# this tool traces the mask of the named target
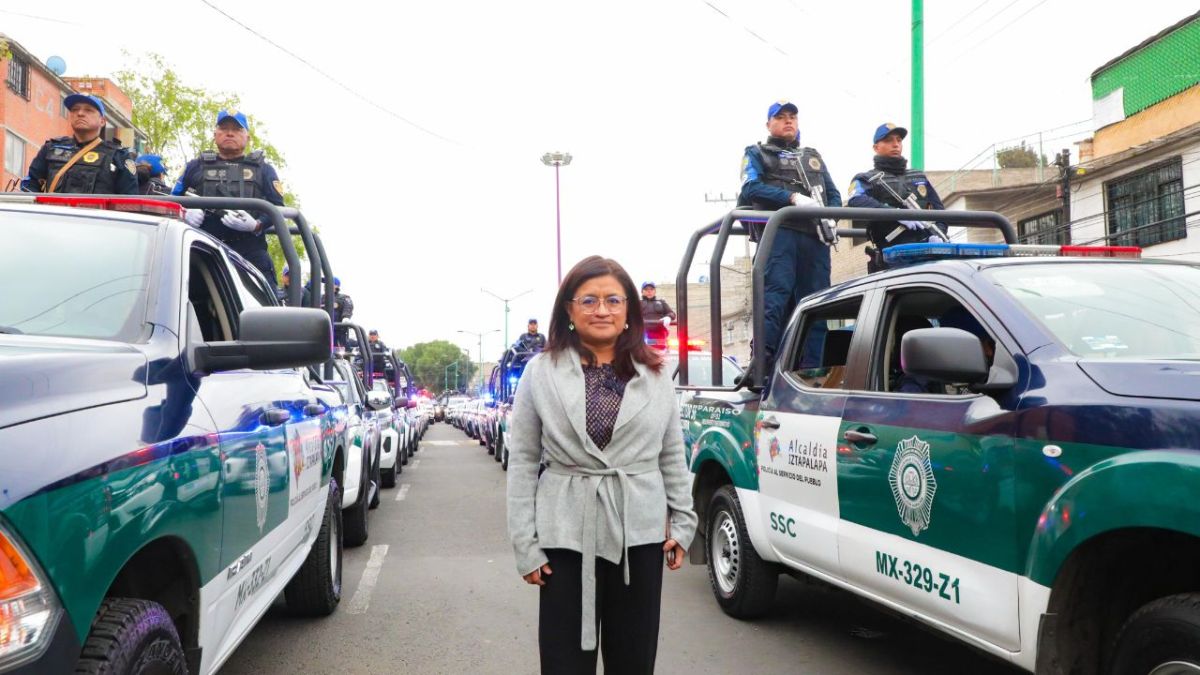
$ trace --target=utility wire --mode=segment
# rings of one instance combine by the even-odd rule
[[[258,38],[306,66],[340,88],[378,110],[426,134],[445,142],[461,146],[460,142],[437,133],[393,111],[342,82],[303,57],[295,53],[249,26],[214,4],[209,0],[200,0],[202,3]]]

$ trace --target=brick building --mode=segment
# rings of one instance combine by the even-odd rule
[[[124,145],[140,152],[145,138],[132,124],[132,107],[129,97],[112,82],[103,78],[67,78],[59,77],[17,42],[0,33],[0,40],[6,42],[11,55],[0,60],[0,67],[6,75],[6,85],[0,98],[0,144],[4,155],[3,182],[0,188],[8,187],[25,175],[29,163],[47,138],[72,134],[62,100],[75,91],[97,95],[105,104],[108,120],[103,134],[106,139],[117,139]]]

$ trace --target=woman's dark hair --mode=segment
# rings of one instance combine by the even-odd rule
[[[634,363],[641,363],[657,373],[661,370],[663,361],[660,355],[645,344],[643,323],[639,295],[631,278],[621,265],[614,260],[596,256],[590,256],[577,263],[568,273],[562,281],[556,297],[551,317],[547,349],[555,358],[568,348],[576,349],[585,365],[595,365],[595,355],[583,345],[577,332],[569,329],[570,319],[568,307],[580,287],[589,280],[605,276],[613,276],[622,286],[626,299],[626,322],[629,327],[621,332],[617,340],[613,365],[614,373],[624,381],[631,380],[636,374]]]

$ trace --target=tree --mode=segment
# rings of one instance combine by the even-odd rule
[[[441,392],[447,388],[444,376],[449,365],[458,361],[459,381],[454,382],[452,366],[449,388],[456,389],[470,379],[476,368],[469,355],[457,345],[445,340],[437,340],[429,342],[419,343],[398,351],[400,359],[407,363],[419,385],[431,391]]]
[[[116,73],[116,82],[131,99],[133,124],[147,136],[147,151],[161,154],[169,167],[181,171],[188,160],[211,148],[217,111],[237,109],[240,103],[239,96],[230,92],[215,92],[185,83],[160,54],[148,53],[134,60],[133,65]],[[267,161],[280,170],[288,164],[282,153],[266,139],[267,127],[251,115],[246,115],[250,126],[250,148],[262,150]],[[277,270],[281,271],[286,264],[277,237],[267,237],[268,249]],[[299,198],[285,185],[283,197],[286,205],[299,208]],[[301,259],[307,256],[299,236],[292,236],[293,243]]]
[[[996,156],[999,168],[1031,168],[1039,166],[1039,155],[1031,146],[1027,146],[1025,142],[1021,141],[1020,145],[1003,148],[997,151]],[[1043,154],[1040,158],[1040,166],[1045,166],[1048,162]]]

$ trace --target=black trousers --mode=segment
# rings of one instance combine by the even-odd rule
[[[596,602],[600,651],[603,657],[605,673],[615,675],[653,674],[658,641],[664,556],[662,543],[631,547],[628,552],[630,567],[630,585],[625,587],[623,567],[601,559],[596,560]],[[542,673],[548,675],[596,674],[597,650],[581,650],[581,634],[582,554],[564,549],[546,549],[552,574],[544,577],[546,584],[540,588],[539,647]]]

